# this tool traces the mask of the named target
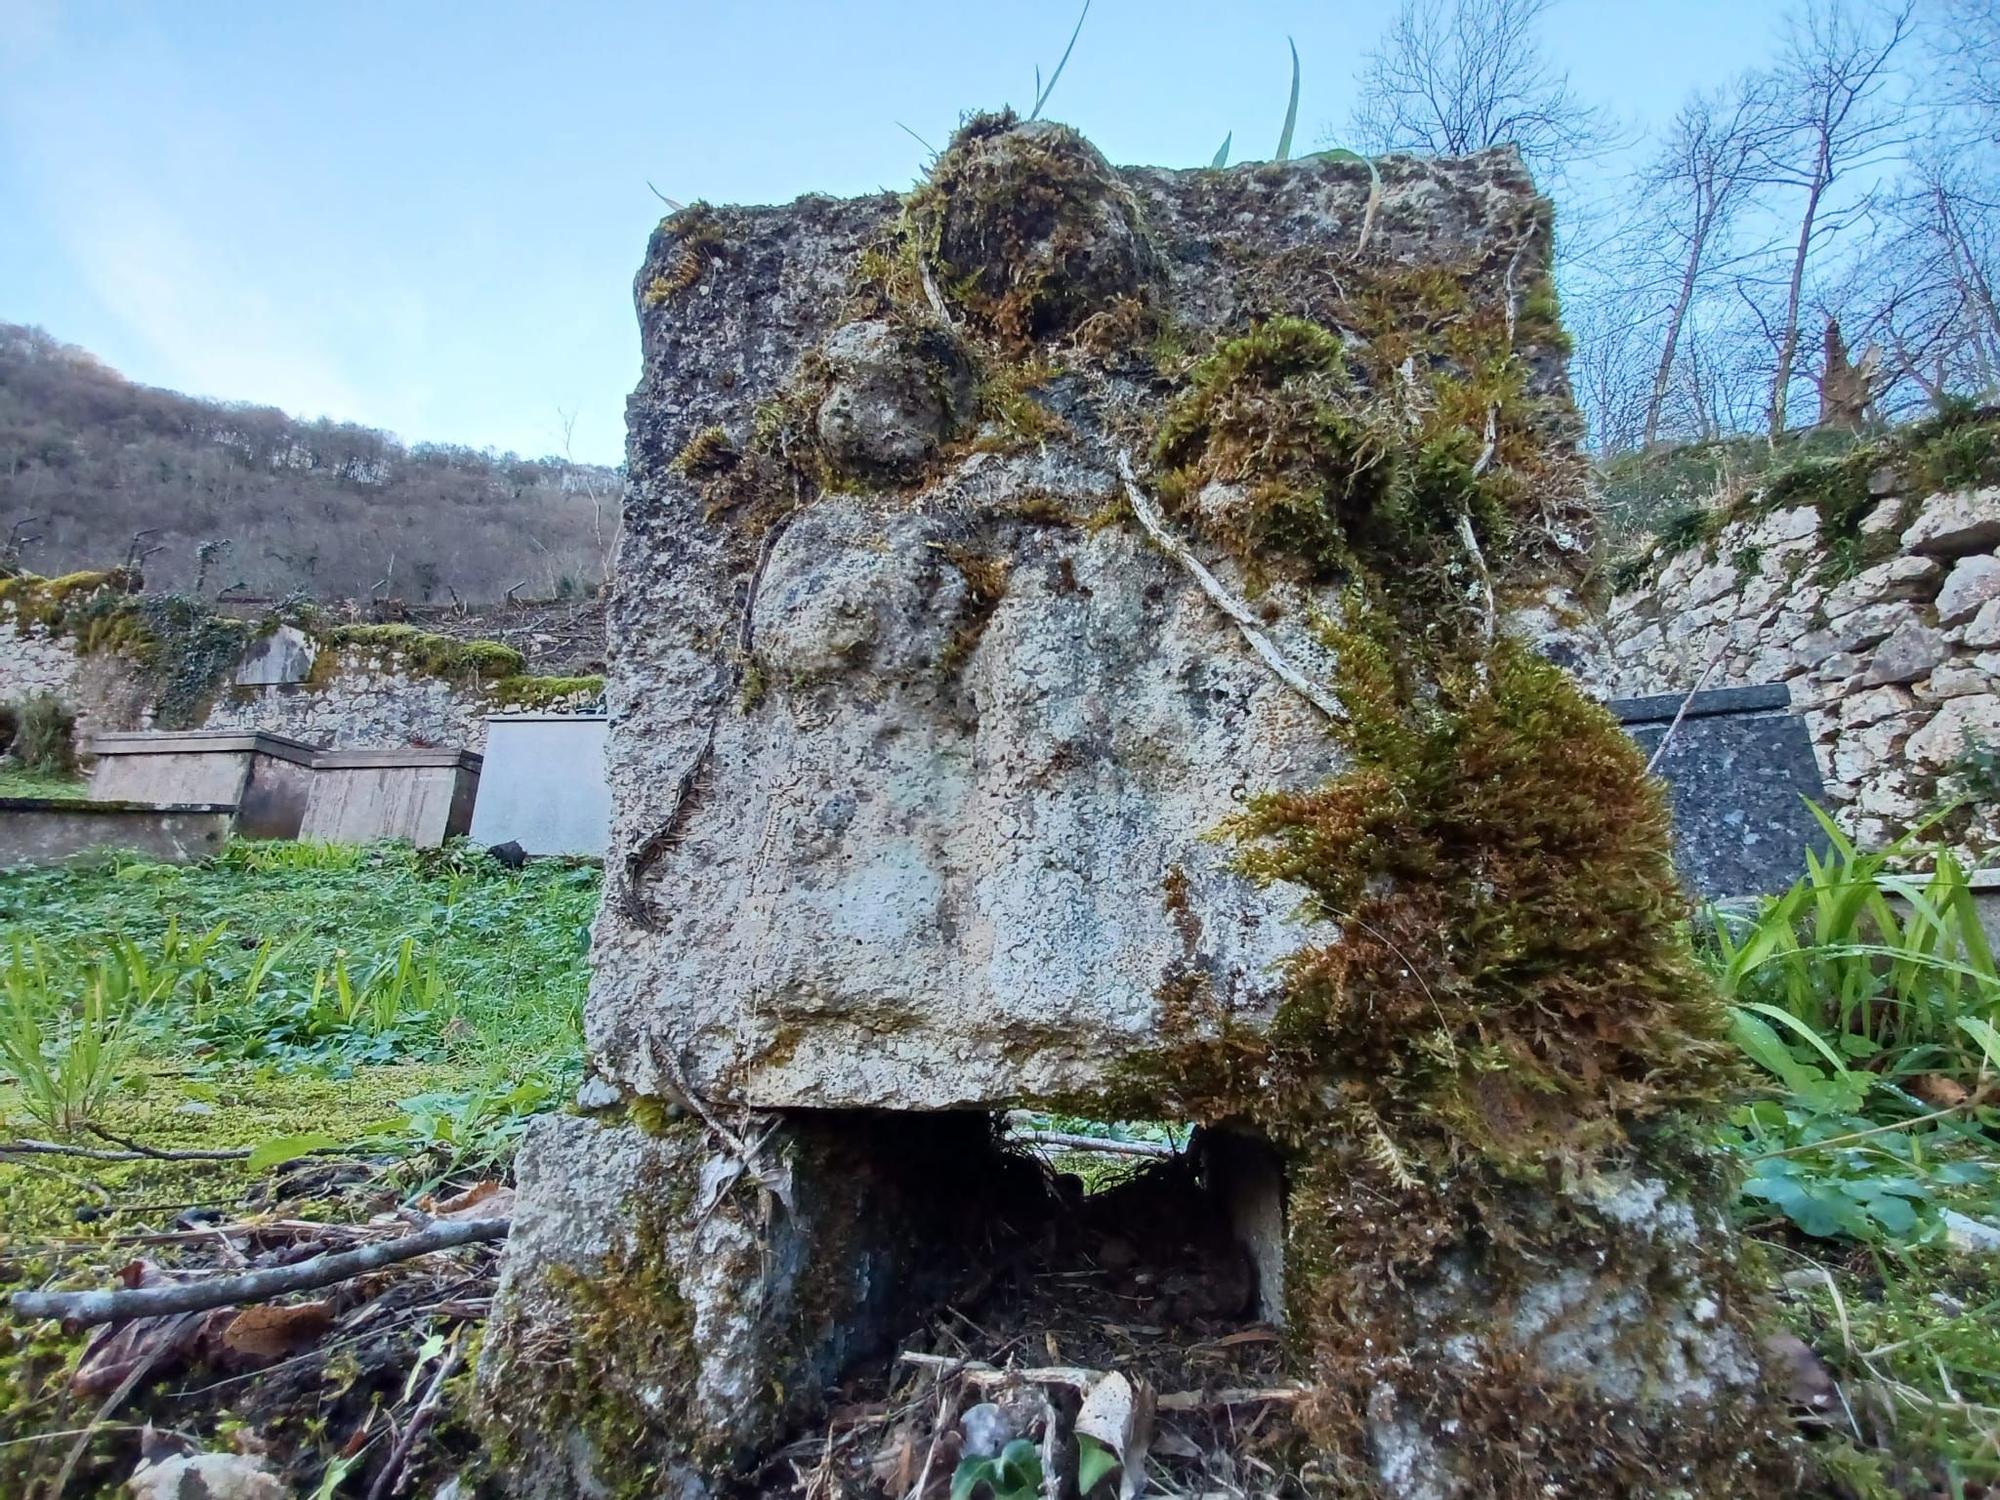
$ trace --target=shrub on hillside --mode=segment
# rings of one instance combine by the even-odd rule
[[[43,692],[31,696],[9,711],[14,721],[10,747],[14,758],[27,769],[50,774],[66,774],[75,767],[74,737],[75,717],[54,694]]]

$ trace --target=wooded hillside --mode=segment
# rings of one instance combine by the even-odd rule
[[[602,579],[618,517],[619,478],[615,471],[554,458],[526,459],[450,445],[402,443],[380,431],[347,423],[302,420],[270,407],[201,400],[128,381],[81,349],[60,343],[40,329],[0,323],[0,546],[22,565],[45,576],[118,562],[139,534],[149,586],[274,597],[301,589],[323,599],[391,595],[411,600],[495,601],[516,585],[529,596],[581,595]]]

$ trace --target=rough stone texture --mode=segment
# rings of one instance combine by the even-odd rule
[[[1077,433],[1013,455],[975,451],[947,468],[918,502],[894,489],[835,495],[795,518],[769,546],[746,634],[740,624],[752,556],[736,554],[674,459],[697,431],[719,423],[736,438],[839,324],[858,254],[891,229],[899,203],[884,197],[723,212],[723,234],[740,256],[674,306],[647,314],[643,379],[631,407],[631,474],[611,619],[613,850],[637,848],[668,821],[681,778],[701,761],[700,784],[634,894],[658,918],[657,932],[627,920],[613,899],[599,925],[586,1042],[607,1076],[644,1094],[671,1086],[642,1038],[665,1038],[696,1088],[725,1090],[753,1105],[943,1107],[1095,1086],[1111,1060],[1154,1035],[1162,979],[1193,962],[1221,1000],[1251,1017],[1269,1010],[1273,960],[1298,943],[1293,892],[1252,889],[1208,838],[1241,788],[1308,786],[1334,766],[1319,715],[1253,658],[1230,623],[1130,525],[1087,531],[1013,519],[1022,503],[1053,494],[1080,517],[1118,496],[1114,446],[1057,382],[1047,400]],[[1535,201],[1518,167],[1494,157],[1392,165],[1370,244],[1371,260],[1445,259],[1519,230]],[[1173,315],[1191,329],[1225,326],[1243,289],[1213,258],[1242,206],[1201,173],[1121,171],[1166,269]],[[1287,244],[1312,235],[1351,243],[1366,207],[1365,173],[1317,164],[1231,178]],[[970,553],[1005,565],[1006,588],[960,661]],[[735,683],[739,638],[751,641],[769,691],[745,713]],[[1185,875],[1201,931],[1192,940],[1158,895],[1173,866]],[[1285,652],[1313,659],[1297,600],[1274,630]],[[663,231],[643,274],[648,282],[679,253]],[[1534,379],[1556,389],[1562,365],[1535,356]],[[1100,400],[1146,400],[1114,377]],[[1238,570],[1210,559],[1240,592]]]
[[[1938,625],[1943,626],[1956,625],[1972,618],[1980,608],[2000,595],[2000,559],[1989,555],[1974,555],[1962,559],[1955,564],[1939,593],[1936,601]]]
[[[1892,487],[1862,525],[1862,537],[1896,538],[1903,550],[1828,588],[1815,581],[1830,557],[1812,508],[1796,508],[1726,525],[1710,545],[1667,560],[1646,583],[1619,594],[1577,639],[1577,671],[1599,691],[1612,696],[1685,691],[1700,680],[1712,688],[1783,682],[1807,720],[1831,809],[1846,832],[1874,844],[1893,839],[1955,794],[1952,763],[1971,745],[2000,743],[2000,730],[1975,707],[1945,708],[1961,701],[1977,703],[2000,691],[2000,560],[1989,550],[2000,533],[2000,489],[1898,497]],[[1965,808],[1951,830],[1975,855],[2000,846],[2000,810],[1981,805]],[[1746,563],[1729,591],[1696,585],[1725,561]]]
[[[479,1364],[479,1401],[500,1444],[510,1491],[552,1497],[706,1493],[703,1483],[735,1456],[771,1442],[855,1357],[902,1330],[901,1319],[958,1266],[946,1252],[968,1231],[948,1179],[978,1157],[984,1124],[975,1118],[938,1122],[920,1132],[837,1116],[797,1119],[764,1144],[771,1188],[746,1179],[740,1161],[685,1119],[652,1131],[611,1118],[551,1115],[534,1120],[519,1156],[517,1203],[495,1315]],[[650,1458],[662,1470],[647,1488],[632,1487],[641,1465]]]
[[[591,1417],[535,1393],[533,1352],[559,1349],[571,1388],[600,1371],[563,1288],[581,1278],[614,1298],[644,1286],[619,1247],[655,1244],[671,1268],[655,1333],[686,1312],[687,1390],[667,1356],[611,1361],[612,1379],[651,1411],[619,1457],[647,1465],[647,1492],[694,1493],[698,1476],[670,1462],[684,1438],[714,1453],[759,1444],[803,1410],[834,1367],[828,1330],[847,1329],[856,1349],[884,1327],[866,1291],[950,1260],[949,1199],[991,1161],[900,1174],[900,1154],[1024,1098],[1090,1097],[1126,1061],[1166,1044],[1172,986],[1192,979],[1248,1033],[1270,1018],[1282,979],[1272,966],[1308,940],[1297,891],[1249,885],[1212,835],[1249,793],[1317,786],[1341,766],[1321,710],[1265,665],[1195,579],[1126,513],[1118,460],[1158,422],[1162,383],[1131,351],[1143,291],[1194,344],[1272,313],[1271,264],[1297,263],[1285,308],[1343,296],[1332,282],[1456,262],[1524,287],[1547,274],[1546,212],[1510,151],[1444,163],[1386,159],[1377,203],[1365,167],[1323,160],[1216,172],[1110,171],[1086,146],[1079,170],[1024,203],[944,204],[933,248],[959,310],[1000,345],[1069,336],[1026,441],[984,406],[976,435],[949,439],[899,371],[870,373],[877,337],[851,334],[863,252],[882,250],[906,205],[891,197],[676,215],[657,231],[640,274],[643,376],[629,407],[629,476],[611,622],[608,759],[614,804],[607,896],[595,932],[586,1032],[593,1102],[615,1100],[636,1120],[682,1098],[725,1120],[778,1111],[764,1168],[790,1172],[792,1206],[772,1211],[745,1177],[709,1212],[702,1189],[730,1160],[699,1136],[568,1121],[539,1126],[522,1151],[521,1213],[481,1375],[518,1495],[592,1494]],[[1618,1422],[1645,1436],[1757,1397],[1734,1325],[1704,1320],[1694,1284],[1648,1273],[1623,1293],[1519,1256],[1521,1381],[1595,1381]],[[1308,620],[1342,610],[1339,585],[1246,575],[1223,547],[1189,542],[1311,687],[1335,680]],[[1551,516],[1525,558],[1584,547],[1561,533],[1577,434],[1554,324],[1523,319],[1519,368],[1549,416],[1537,493]],[[1297,1284],[1271,1243],[1309,1247],[1267,1175],[1221,1191],[1268,1287]],[[1643,1211],[1576,1216],[1581,1253],[1615,1265],[1693,1213],[1684,1197],[1636,1186]],[[1467,1418],[1390,1393],[1399,1432],[1453,1470],[1477,1467]],[[1492,1326],[1495,1249],[1466,1236],[1464,1277],[1436,1285],[1435,1322]],[[962,183],[1063,137],[975,121]],[[804,467],[754,440],[788,413],[808,413],[822,439]],[[1573,601],[1519,614],[1510,627],[1545,641],[1573,628]],[[1430,1481],[1384,1450],[1375,1461],[1387,1493],[1414,1500]],[[808,1157],[868,1131],[859,1165]],[[734,456],[704,480],[718,446],[696,436],[722,426]],[[1018,277],[980,276],[1000,245]],[[798,1315],[808,1261],[823,1299]],[[1484,309],[1514,337],[1514,308]]]
[[[0,703],[11,703],[39,693],[53,693],[77,714],[77,736],[80,743],[95,733],[140,727],[145,698],[130,665],[114,655],[83,655],[69,637],[52,636],[39,624],[22,631],[11,604],[0,603]]]
[[[488,715],[537,705],[510,704],[492,694],[409,670],[393,653],[347,647],[317,680],[284,680],[268,684],[224,686],[195,728],[262,730],[317,744],[362,748],[432,745],[482,749]],[[98,733],[149,729],[154,724],[150,694],[130,662],[112,653],[81,653],[68,637],[51,637],[39,626],[19,631],[10,606],[0,604],[0,704],[46,690],[77,711],[79,741]]]
[[[823,352],[834,380],[817,413],[817,431],[831,461],[845,474],[861,479],[892,479],[910,474],[972,412],[973,370],[955,343],[938,335],[910,333],[880,319],[844,326],[828,339]]]
[[[1907,550],[1934,556],[1956,557],[1989,549],[2000,542],[2000,487],[1943,493],[1925,499],[1915,520],[1902,534],[1902,544]]]

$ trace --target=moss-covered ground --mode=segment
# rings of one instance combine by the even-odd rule
[[[0,874],[0,1144],[44,1139],[85,1152],[261,1150],[285,1161],[137,1159],[0,1151],[0,1288],[109,1286],[136,1255],[164,1267],[217,1265],[215,1242],[199,1225],[303,1220],[354,1226],[421,1195],[503,1175],[527,1115],[559,1104],[575,1080],[586,926],[596,907],[599,871],[551,861],[510,873],[476,850],[236,844],[212,863],[180,868],[117,860],[65,871]],[[328,1495],[364,1494],[410,1370],[456,1329],[470,1336],[490,1288],[490,1252],[467,1251],[442,1272],[473,1280],[450,1295],[435,1290],[436,1272],[387,1276],[335,1296],[342,1320],[332,1336],[261,1371],[213,1351],[167,1361],[109,1414],[79,1456],[66,1496],[122,1494],[143,1421],[225,1449],[238,1428],[259,1434],[306,1494],[351,1442],[365,1451]],[[106,1399],[70,1389],[87,1336],[0,1318],[0,1494],[40,1493]],[[112,994],[99,1089],[61,1089],[65,1059],[79,1058],[84,995]],[[434,1479],[470,1449],[453,1414],[422,1445],[413,1466]],[[270,1229],[238,1238],[257,1252],[284,1254]],[[32,1026],[53,1088],[20,1049]],[[384,1302],[383,1314],[359,1321],[366,1298]]]
[[[0,762],[0,797],[72,799],[79,799],[87,795],[87,783],[82,777],[31,770],[6,762]]]

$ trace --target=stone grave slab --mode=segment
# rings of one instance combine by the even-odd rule
[[[603,760],[607,720],[604,714],[516,714],[489,715],[477,796],[469,835],[484,846],[514,841],[529,855],[604,856],[608,840],[611,798]]]

